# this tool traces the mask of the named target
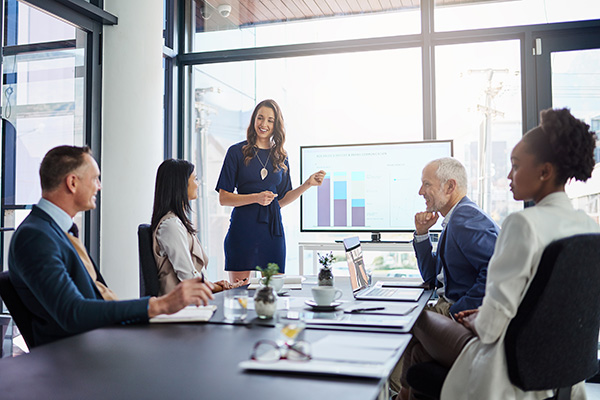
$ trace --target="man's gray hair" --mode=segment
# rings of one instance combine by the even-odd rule
[[[437,178],[440,180],[442,185],[446,183],[449,179],[453,179],[456,181],[458,189],[466,193],[468,183],[466,170],[463,164],[455,158],[449,157],[446,157],[434,160],[429,164],[437,164],[438,167],[436,173]]]

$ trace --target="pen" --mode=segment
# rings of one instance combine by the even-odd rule
[[[370,311],[376,311],[383,310],[386,308],[384,307],[375,307],[373,308],[365,308],[355,309],[348,311],[351,313],[358,313]]]

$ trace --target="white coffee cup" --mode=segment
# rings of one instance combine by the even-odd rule
[[[284,283],[284,275],[272,275],[269,284],[269,286],[273,288],[276,293],[278,293],[282,290]],[[262,281],[262,282],[264,286],[264,277]]]
[[[317,286],[312,288],[312,294],[315,301],[317,305],[322,306],[326,306],[331,305],[334,301],[339,299],[343,295],[342,291],[333,287],[329,286]]]

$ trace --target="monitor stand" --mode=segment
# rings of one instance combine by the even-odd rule
[[[371,240],[362,240],[359,242],[364,243],[374,243],[372,244],[381,243],[387,243],[385,244],[394,243],[411,243],[411,241],[389,241],[381,240],[381,236],[380,232],[372,232],[371,235]],[[342,240],[335,240],[336,243],[341,243],[344,241]]]

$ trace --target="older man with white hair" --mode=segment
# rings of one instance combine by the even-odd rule
[[[496,239],[499,233],[499,226],[473,202],[467,196],[467,174],[464,166],[456,159],[449,157],[434,160],[427,164],[422,171],[422,183],[419,193],[426,200],[426,211],[415,214],[415,229],[413,245],[422,279],[432,287],[438,287],[439,301],[434,305],[425,308],[451,318],[458,312],[477,308],[481,305],[485,292],[488,263],[494,251]],[[418,353],[418,343],[412,339],[402,358],[390,377],[390,387],[395,392],[403,392],[398,398],[406,398],[408,392],[405,377],[408,367],[413,364],[413,352]],[[435,252],[430,239],[429,230],[438,220],[441,214],[443,218],[441,235]]]
[[[422,185],[418,193],[426,200],[426,211],[415,214],[415,233],[413,243],[422,279],[432,286],[443,286],[440,292],[440,298],[434,309],[439,313],[449,316],[464,310],[475,309],[481,305],[485,290],[488,263],[493,253],[499,230],[498,225],[473,202],[466,196],[467,188],[467,175],[464,166],[456,159],[449,157],[435,160],[426,165],[422,173]],[[440,215],[444,218],[442,222],[443,231],[440,236],[437,248],[433,253],[428,231],[438,220]],[[442,283],[437,277],[442,273]]]

